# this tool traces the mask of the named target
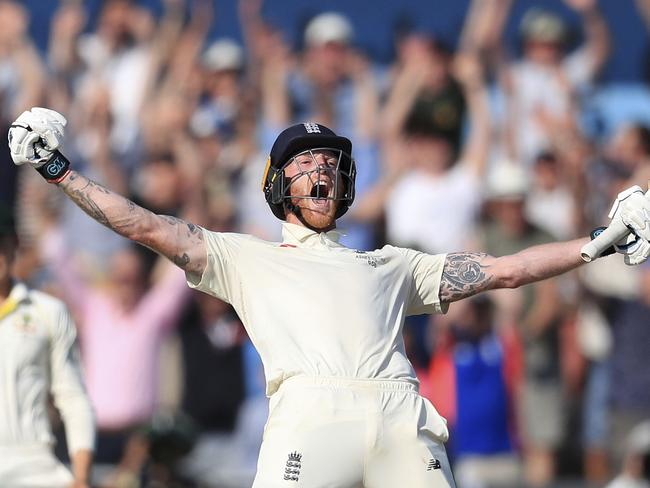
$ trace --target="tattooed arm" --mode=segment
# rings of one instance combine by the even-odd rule
[[[175,217],[158,215],[137,205],[131,201],[88,179],[72,170],[58,186],[85,212],[93,219],[123,236],[139,243],[166,257],[184,270],[201,275],[206,264],[206,248],[200,228]]]
[[[549,278],[566,272],[584,263],[580,256],[580,249],[589,240],[585,238],[571,241],[547,244],[532,247],[515,254],[496,258],[483,253],[451,253],[447,255],[440,286],[440,297],[442,302],[454,302],[487,290],[502,288],[516,288],[520,286]]]

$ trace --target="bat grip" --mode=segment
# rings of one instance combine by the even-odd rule
[[[582,259],[586,262],[591,262],[602,254],[605,250],[625,237],[630,233],[629,228],[620,220],[614,220],[607,228],[587,244],[582,247],[581,252]]]

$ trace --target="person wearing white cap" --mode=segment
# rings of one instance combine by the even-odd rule
[[[305,44],[309,46],[317,46],[332,43],[348,44],[352,40],[353,34],[353,29],[351,24],[348,19],[339,13],[332,12],[328,12],[316,16],[308,23],[304,33]]]
[[[523,378],[520,392],[516,398],[518,413],[519,429],[522,439],[526,481],[532,486],[544,486],[552,480],[555,473],[555,449],[559,447],[565,433],[566,413],[562,381],[559,368],[559,323],[562,301],[556,279],[550,279],[501,295],[501,305],[509,311],[522,339],[523,353]],[[530,179],[525,168],[521,164],[506,159],[497,161],[488,173],[486,184],[487,213],[489,221],[482,230],[481,245],[489,254],[498,255],[515,253],[532,246],[546,244],[554,241],[552,236],[529,221],[525,212],[527,196],[530,189]]]
[[[472,27],[464,33],[466,42],[475,43],[493,54],[503,64],[500,68],[502,89],[507,93],[508,117],[505,123],[513,138],[510,156],[526,163],[532,163],[536,155],[550,147],[550,140],[553,123],[559,121],[565,122],[573,113],[576,93],[588,87],[603,66],[610,52],[610,38],[606,20],[600,11],[597,0],[564,0],[565,4],[576,12],[582,20],[585,42],[569,53],[569,31],[567,22],[559,15],[549,9],[551,2],[536,2],[543,7],[534,7],[527,11],[521,21],[519,31],[523,56],[518,61],[498,54],[508,51],[505,45],[499,46],[493,40],[503,38],[508,12],[500,2],[473,2]],[[515,2],[505,2],[509,5]]]
[[[201,64],[204,75],[204,91],[206,98],[192,115],[190,126],[194,134],[199,137],[216,135],[223,139],[228,140],[234,137],[241,104],[241,76],[245,66],[245,58],[242,46],[230,38],[220,38],[211,43],[201,57]]]

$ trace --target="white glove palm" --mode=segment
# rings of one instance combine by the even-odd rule
[[[633,232],[622,241],[614,245],[615,250],[624,255],[624,262],[629,265],[636,265],[645,262],[650,255],[650,190],[645,195],[640,187],[636,185],[625,190],[619,194],[609,214],[610,219],[614,220],[619,219]]]
[[[18,166],[26,163],[38,168],[47,162],[64,141],[64,130],[67,120],[59,113],[49,109],[39,107],[35,107],[28,111],[23,112],[14,122],[9,130],[8,139],[12,160]]]

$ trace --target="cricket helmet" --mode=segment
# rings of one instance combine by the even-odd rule
[[[285,207],[291,205],[290,187],[291,179],[285,177],[284,168],[293,161],[296,156],[315,150],[326,150],[334,152],[338,158],[336,169],[336,186],[333,199],[339,202],[335,218],[343,216],[355,199],[355,190],[356,166],[351,154],[352,146],[351,140],[337,135],[330,129],[320,124],[308,122],[291,126],[280,133],[274,143],[267,161],[262,183],[262,188],[266,200],[274,215],[281,220],[285,220]]]

